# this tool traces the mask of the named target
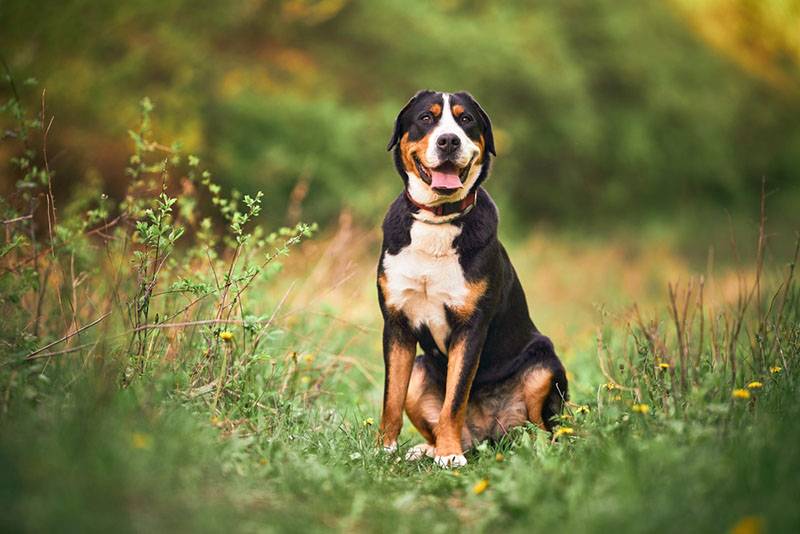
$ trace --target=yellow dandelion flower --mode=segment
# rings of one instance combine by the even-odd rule
[[[306,384],[310,383],[311,379],[309,376],[305,375],[303,376],[302,376],[300,380],[302,384]]]
[[[570,427],[564,426],[559,426],[554,433],[554,437],[559,437],[563,435],[573,435],[574,433],[574,429]]]
[[[781,372],[782,371],[782,367],[778,366],[773,366],[769,368],[770,373],[773,374],[777,374]]]
[[[131,442],[133,447],[137,449],[149,449],[152,444],[152,437],[147,434],[136,432],[134,432],[131,437]]]
[[[213,424],[211,425],[215,425],[219,423],[219,418],[216,416],[212,416],[210,419],[210,422]]]
[[[370,417],[366,419],[365,419],[362,424],[366,427],[374,425],[374,419]]]
[[[645,414],[649,413],[650,409],[649,405],[644,403],[638,403],[640,404],[636,404],[632,405],[632,409],[633,411],[638,413]]]
[[[576,413],[581,414],[585,414],[589,413],[590,409],[587,405],[581,405],[576,408]]]
[[[615,395],[613,398],[614,401],[620,401],[622,400],[622,396],[620,395]]]
[[[747,388],[751,390],[755,389],[759,389],[763,387],[763,383],[759,381],[753,381],[747,384]]]
[[[479,495],[483,493],[489,486],[489,479],[482,479],[473,485],[472,491],[475,495]]]
[[[612,391],[617,388],[616,384],[612,383],[607,383],[602,386],[608,391]]]
[[[221,339],[226,342],[229,342],[233,340],[234,336],[233,332],[227,331],[223,331],[219,333],[220,340]]]
[[[670,366],[668,363],[662,362],[658,364],[658,367],[663,370],[666,370],[670,368]]]
[[[758,516],[745,516],[736,523],[730,530],[730,534],[759,534],[763,532],[763,519]]]
[[[304,357],[304,361],[309,365],[313,363],[315,359],[315,355],[313,354],[306,354]]]
[[[750,392],[746,389],[734,389],[732,392],[732,397],[738,399],[749,399],[751,395],[750,396]]]
[[[503,462],[505,458],[504,454],[503,454],[499,452],[495,455],[495,460],[498,462]]]

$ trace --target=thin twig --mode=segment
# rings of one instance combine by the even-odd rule
[[[33,359],[34,356],[62,342],[67,340],[99,323],[108,317],[113,312],[109,311],[97,319],[86,325],[66,335],[61,338],[46,345],[28,354],[24,359]]]

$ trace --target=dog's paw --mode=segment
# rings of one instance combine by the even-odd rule
[[[434,457],[434,446],[427,443],[422,443],[410,448],[407,452],[405,456],[405,461],[416,461],[421,459],[426,456],[432,458]]]
[[[397,450],[397,445],[396,441],[391,443],[383,446],[383,452],[388,454],[392,454],[396,452]]]
[[[437,465],[443,468],[456,468],[465,466],[467,463],[467,461],[463,454],[456,454],[458,455],[435,456],[434,460]]]

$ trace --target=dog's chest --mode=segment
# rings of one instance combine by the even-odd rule
[[[396,255],[386,254],[382,263],[386,279],[384,296],[387,307],[404,312],[413,328],[427,327],[440,351],[447,354],[446,340],[450,332],[444,307],[461,307],[469,296],[469,289],[453,242],[462,229],[452,224],[436,225],[415,221],[410,229],[411,243]]]

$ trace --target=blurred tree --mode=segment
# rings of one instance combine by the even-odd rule
[[[775,188],[800,183],[800,97],[797,90],[797,33],[792,31],[796,0],[753,2],[599,0],[485,3],[469,0],[450,0],[432,5],[421,0],[250,0],[243,2],[144,0],[134,2],[6,0],[0,7],[0,50],[18,78],[38,77],[48,92],[49,108],[57,116],[50,140],[52,154],[57,154],[60,186],[79,183],[87,173],[100,175],[112,186],[125,178],[120,174],[128,149],[125,129],[136,120],[136,102],[145,94],[154,101],[161,138],[181,138],[189,152],[201,152],[221,182],[248,191],[258,188],[266,191],[265,214],[283,221],[289,196],[299,181],[309,184],[303,215],[324,222],[348,205],[357,216],[374,220],[401,185],[384,149],[396,111],[419,88],[472,91],[494,119],[499,156],[490,189],[520,220],[632,220],[684,206],[722,205],[733,211],[750,204],[764,175]],[[725,39],[708,37],[725,33],[721,11],[738,21]]]

